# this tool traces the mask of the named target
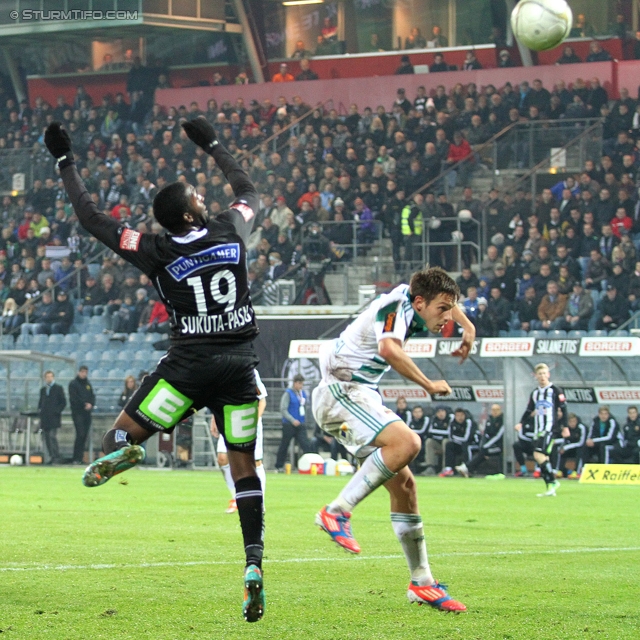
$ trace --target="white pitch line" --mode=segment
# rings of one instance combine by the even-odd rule
[[[79,565],[40,565],[9,567],[10,566],[0,567],[0,572],[60,571],[88,570],[135,569],[200,566],[235,565],[242,561],[238,560],[166,562],[159,562],[131,564],[101,564]],[[459,552],[430,554],[430,557],[483,557],[490,556],[495,557],[509,555],[544,555],[590,553],[602,553],[640,551],[640,547],[597,547],[595,548],[582,548],[551,550],[515,550],[488,552]],[[387,555],[357,556],[345,556],[334,558],[297,558],[264,560],[266,565],[277,564],[289,564],[344,561],[361,561],[395,559],[405,558],[400,554],[391,554]]]

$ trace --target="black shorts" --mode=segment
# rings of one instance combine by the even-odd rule
[[[171,432],[177,423],[204,407],[209,408],[214,415],[219,432],[224,438],[229,450],[244,451],[254,451],[258,417],[258,393],[254,371],[259,361],[250,345],[240,345],[232,351],[225,351],[204,345],[192,346],[171,346],[152,374],[146,377],[124,410],[137,424],[150,431]]]
[[[550,456],[554,447],[556,438],[560,437],[559,435],[551,432],[547,432],[533,440],[534,451],[541,453],[547,456]]]

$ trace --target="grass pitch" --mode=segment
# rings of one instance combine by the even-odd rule
[[[456,616],[409,604],[405,595],[409,573],[390,524],[387,493],[381,488],[357,508],[353,520],[354,533],[364,552],[358,557],[346,555],[313,525],[314,513],[346,483],[346,478],[268,475],[265,575],[267,610],[263,621],[249,625],[241,617],[243,554],[238,516],[223,514],[229,496],[219,473],[133,470],[96,489],[83,488],[80,468],[0,468],[0,630],[4,638],[77,640],[231,638],[396,639],[616,639],[640,637],[640,611],[637,588],[640,565],[640,496],[636,487],[585,486],[563,481],[557,498],[537,499],[542,481],[419,478],[419,492],[433,572],[470,611]]]

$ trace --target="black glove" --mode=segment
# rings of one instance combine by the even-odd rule
[[[189,138],[197,145],[209,153],[218,144],[217,135],[213,126],[208,122],[204,116],[199,116],[194,120],[182,123],[182,126]]]
[[[59,159],[71,153],[71,141],[67,132],[61,128],[61,124],[58,122],[52,122],[47,128],[45,133],[44,140],[46,146],[50,153],[57,159]]]

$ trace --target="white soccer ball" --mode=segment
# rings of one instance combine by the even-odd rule
[[[458,216],[459,220],[463,221],[467,221],[471,220],[473,216],[471,211],[467,209],[463,209],[458,212]]]
[[[461,242],[464,240],[464,236],[462,232],[457,230],[451,232],[451,240],[454,242]]]
[[[439,218],[433,217],[429,219],[428,225],[431,230],[437,230],[441,225],[441,221]]]
[[[511,15],[511,27],[516,38],[523,44],[529,48],[538,51],[544,51],[560,45],[569,35],[573,22],[573,18],[571,9],[565,0],[521,0],[514,8]]]
[[[11,456],[9,461],[11,466],[21,466],[23,463],[23,457],[17,454],[15,454]]]

